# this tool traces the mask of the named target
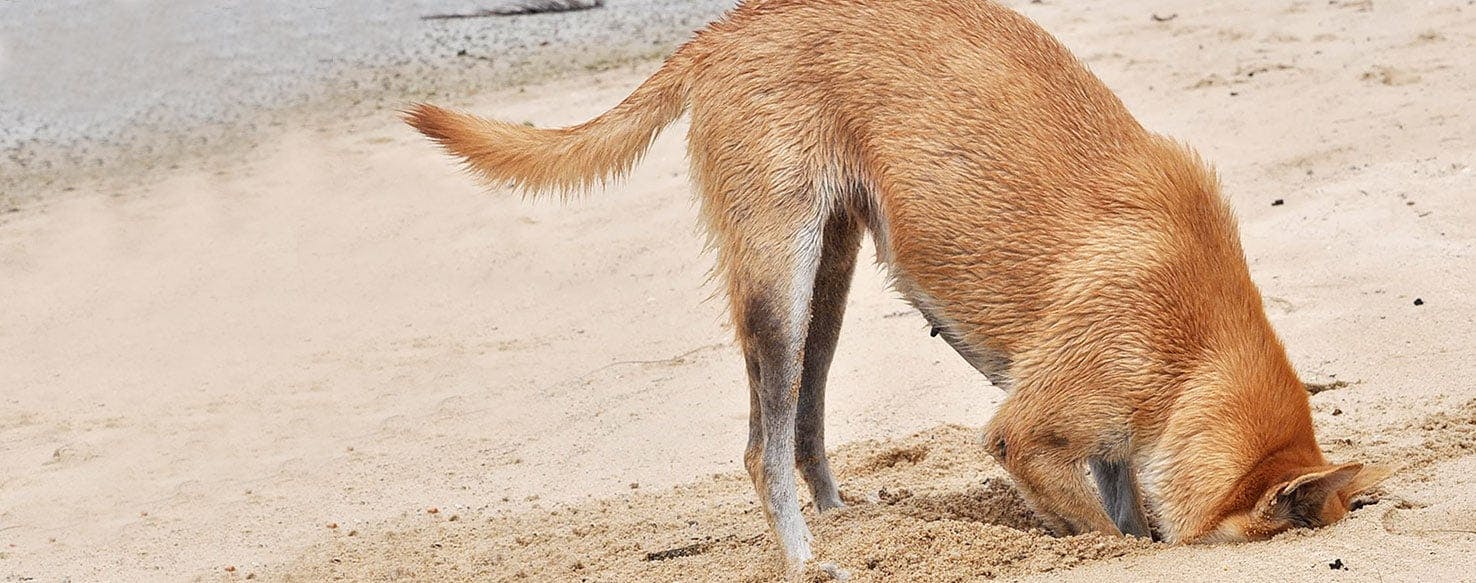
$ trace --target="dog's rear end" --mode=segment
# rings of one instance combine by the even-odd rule
[[[1214,174],[1182,146],[1144,131],[1116,98],[1057,42],[1025,18],[989,2],[769,1],[745,4],[686,44],[624,102],[597,119],[568,129],[533,129],[418,105],[406,117],[489,183],[542,192],[582,189],[628,170],[661,128],[690,108],[692,167],[747,364],[752,408],[745,461],[784,553],[793,561],[809,559],[808,531],[800,514],[794,468],[804,475],[819,511],[842,505],[823,450],[823,394],[861,235],[869,230],[899,289],[962,356],[1011,393],[990,425],[987,444],[1040,512],[1060,530],[1147,533],[1138,481],[1168,540],[1256,539],[1297,524],[1322,524],[1346,512],[1347,498],[1379,477],[1354,465],[1326,465],[1313,439],[1307,400],[1263,312]],[[1099,485],[1094,489],[1081,470],[1090,464]]]

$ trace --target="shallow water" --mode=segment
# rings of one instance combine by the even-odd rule
[[[353,94],[355,103],[495,87],[612,61],[649,55],[670,47],[732,5],[731,0],[608,0],[604,8],[569,13],[449,20],[423,20],[427,14],[467,12],[496,5],[499,0],[402,0],[367,2],[302,2],[290,0],[32,0],[0,3],[0,153],[0,170],[64,169],[57,159],[71,157],[77,164],[102,164],[86,151],[99,144],[121,147],[159,148],[143,137],[164,133],[206,142],[214,135],[201,128],[257,122],[259,113],[310,104],[333,95]]]

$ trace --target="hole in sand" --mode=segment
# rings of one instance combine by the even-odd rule
[[[900,447],[885,451],[870,458],[862,467],[863,471],[875,471],[886,468],[894,468],[900,464],[915,465],[927,458],[928,450],[925,446],[911,446],[907,447]]]

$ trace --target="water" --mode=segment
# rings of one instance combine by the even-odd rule
[[[395,102],[440,93],[466,93],[613,61],[648,56],[667,50],[733,5],[731,0],[608,0],[604,8],[568,13],[452,20],[422,20],[423,15],[470,11],[494,5],[499,0],[404,0],[345,2],[274,0],[0,0],[0,154],[0,173],[63,171],[67,165],[103,165],[108,151],[162,150],[168,146],[148,137],[170,136],[176,146],[202,145],[236,129],[261,123],[263,114],[345,95],[355,103]]]

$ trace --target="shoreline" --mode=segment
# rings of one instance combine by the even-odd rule
[[[421,15],[459,6],[455,3],[410,2],[380,9],[384,14],[359,16],[371,28],[346,54],[323,57],[291,50],[305,33],[263,32],[281,16],[269,14],[273,7],[233,8],[250,16],[243,23],[219,24],[224,32],[255,37],[239,54],[194,56],[181,64],[142,71],[136,80],[118,72],[98,73],[110,63],[106,55],[91,55],[98,63],[87,63],[87,50],[54,64],[59,80],[38,77],[54,44],[95,33],[90,28],[154,17],[171,1],[107,6],[78,26],[59,15],[79,9],[72,0],[47,7],[0,5],[0,47],[5,62],[0,63],[0,99],[18,104],[18,109],[0,112],[0,219],[82,184],[99,181],[126,184],[152,172],[244,153],[281,136],[281,129],[391,113],[416,99],[461,104],[477,95],[645,63],[663,57],[698,28],[728,8],[728,1],[614,0],[602,8],[578,12],[436,21],[418,19]],[[125,51],[148,55],[198,48],[207,53],[224,51],[198,33],[148,21],[149,32],[162,38]],[[297,23],[301,28],[327,27],[327,33],[345,30],[355,22],[341,18],[324,24]],[[42,31],[31,46],[17,46],[18,33],[31,26]],[[220,67],[198,80],[178,79],[191,67]],[[265,60],[267,64],[242,64],[245,59]],[[304,49],[327,50],[321,41]],[[230,76],[238,73],[251,81],[240,83]]]
[[[123,139],[88,143],[79,148],[69,145],[28,146],[0,152],[0,161],[8,160],[11,166],[0,166],[0,226],[11,216],[45,206],[79,190],[123,191],[136,190],[163,176],[188,166],[213,167],[255,155],[287,133],[304,129],[325,131],[397,117],[402,107],[422,99],[453,107],[466,107],[486,96],[538,86],[563,84],[582,79],[652,68],[670,52],[664,48],[617,59],[606,59],[576,67],[541,69],[530,63],[528,72],[509,74],[496,84],[465,91],[434,89],[378,100],[368,100],[348,87],[332,87],[310,102],[253,112],[253,120],[201,124],[185,130],[145,129]],[[402,73],[368,72],[371,76]]]

